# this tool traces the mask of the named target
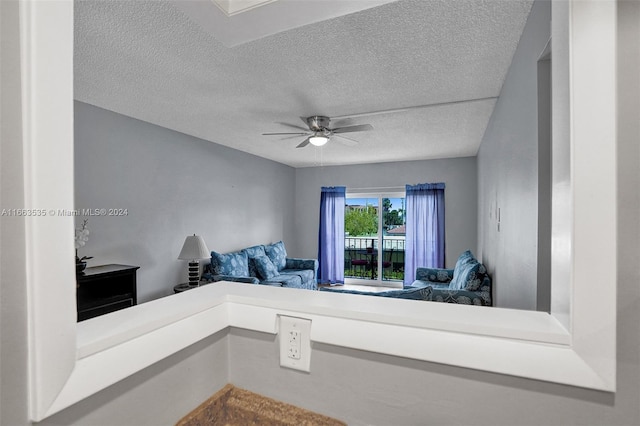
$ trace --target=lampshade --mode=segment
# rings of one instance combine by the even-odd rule
[[[325,136],[313,136],[309,138],[309,142],[314,145],[317,146],[322,146],[328,142],[329,138]]]
[[[209,249],[207,247],[205,242],[202,237],[194,234],[194,235],[186,237],[184,244],[178,258],[184,260],[205,259],[211,256]]]

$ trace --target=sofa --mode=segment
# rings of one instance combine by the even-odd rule
[[[210,264],[206,265],[201,279],[207,282],[226,281],[313,290],[317,290],[317,279],[318,261],[314,259],[288,258],[284,243],[280,241],[272,244],[251,246],[235,252],[222,254],[212,251]]]
[[[409,286],[405,286],[405,289],[431,287],[430,300],[438,302],[492,306],[492,283],[484,265],[475,258],[471,251],[467,250],[460,255],[456,262],[454,269],[446,269],[419,267],[416,270],[416,280]]]

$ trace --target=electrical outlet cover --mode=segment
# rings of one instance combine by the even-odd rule
[[[311,349],[310,338],[311,320],[308,319],[279,315],[279,330],[280,362],[280,366],[307,372],[310,372],[310,361]]]

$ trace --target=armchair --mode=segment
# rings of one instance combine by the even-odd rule
[[[484,265],[477,261],[470,251],[465,251],[458,259],[454,269],[448,269],[417,267],[416,272],[416,279],[410,287],[423,287],[430,286],[432,290],[430,300],[440,302],[492,306],[492,283]]]

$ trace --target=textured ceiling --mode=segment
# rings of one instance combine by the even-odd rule
[[[75,99],[129,116],[296,167],[475,156],[530,10],[531,1],[403,0],[278,33],[228,48],[169,1],[108,1],[75,1]],[[334,125],[371,123],[375,130],[346,135],[361,142],[353,148],[331,141],[323,147],[294,148],[304,137],[286,138],[260,135],[266,132],[291,131],[279,123],[302,124],[299,117],[314,115],[355,118],[335,120]],[[440,103],[444,105],[381,114],[361,115],[365,113]],[[209,0],[199,2],[203,8],[217,7]]]
[[[232,0],[229,4],[232,8],[239,7],[248,7],[230,17],[231,13],[224,12],[222,7],[210,7],[210,3],[205,3],[201,0],[171,0],[170,2],[194,22],[200,25],[204,31],[209,33],[226,47],[232,47],[261,38],[306,25],[353,13],[392,2],[397,0],[256,0]],[[215,3],[226,0],[211,0]]]

